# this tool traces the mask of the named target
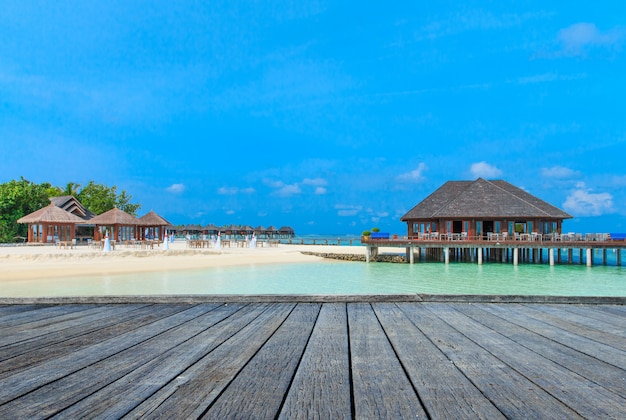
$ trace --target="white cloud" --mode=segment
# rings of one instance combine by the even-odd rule
[[[327,191],[326,188],[322,187],[316,187],[315,192],[316,195],[322,195],[326,194]]]
[[[554,166],[550,168],[542,168],[541,172],[544,177],[553,178],[560,178],[558,179],[570,178],[576,175],[578,173],[571,169],[565,167],[559,166]]]
[[[220,187],[219,189],[218,187],[217,193],[221,195],[236,195],[238,192],[238,188],[234,187]]]
[[[343,217],[348,217],[355,216],[362,210],[362,206],[352,205],[335,205],[335,209],[337,210],[337,215]]]
[[[412,182],[422,182],[425,178],[423,175],[423,171],[427,170],[427,166],[422,162],[418,166],[417,168],[409,172],[400,175],[396,178],[401,181]]]
[[[470,171],[473,177],[480,178],[478,177],[485,178],[497,178],[502,175],[502,171],[494,166],[493,166],[483,161],[477,163],[471,164]]]
[[[166,191],[171,192],[169,193],[179,194],[185,191],[186,188],[184,184],[180,183],[176,183],[166,188]]]
[[[617,29],[602,32],[592,23],[581,22],[572,25],[559,31],[558,35],[558,39],[562,46],[562,54],[570,56],[583,55],[588,48],[601,46],[608,47],[619,44],[624,37],[624,31]]]
[[[577,187],[579,188],[572,191],[563,204],[564,209],[576,216],[597,216],[614,212],[613,211],[613,196],[608,193],[591,193],[589,189],[585,188],[584,184],[580,183]]]
[[[250,187],[246,188],[230,187],[222,187],[218,188],[217,193],[221,195],[236,195],[241,193],[242,194],[252,194],[256,192],[254,188]]]
[[[325,179],[321,178],[315,178],[313,179],[307,178],[302,181],[303,186],[304,185],[315,186],[325,186],[327,185],[327,181]]]
[[[274,190],[273,195],[279,196],[282,197],[287,197],[300,194],[302,193],[301,188],[297,185],[299,184],[286,184],[288,185],[283,185],[275,191]]]

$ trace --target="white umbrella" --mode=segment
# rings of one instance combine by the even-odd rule
[[[220,249],[221,247],[221,232],[218,232],[218,234],[215,247],[217,248],[215,249]]]
[[[111,252],[111,246],[109,237],[108,233],[108,229],[105,234],[105,238],[103,250],[105,252]]]
[[[169,241],[167,232],[166,230],[162,247],[163,250],[168,250],[169,248]]]

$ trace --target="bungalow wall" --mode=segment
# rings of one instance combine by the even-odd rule
[[[468,237],[472,238],[485,236],[488,233],[501,233],[506,232],[513,237],[514,232],[521,233],[530,233],[535,232],[543,234],[556,233],[562,233],[562,219],[547,220],[541,219],[484,219],[425,219],[411,220],[407,221],[407,225],[408,229],[407,233],[409,237],[416,237],[420,234],[437,232],[442,233],[461,233],[466,232]]]

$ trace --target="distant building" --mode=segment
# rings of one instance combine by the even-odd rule
[[[538,234],[561,233],[563,219],[573,218],[569,214],[550,204],[503,180],[487,180],[479,178],[474,181],[448,181],[405,214],[400,220],[407,223],[409,237],[417,237],[421,234],[434,232],[465,235],[470,238],[482,238],[491,233],[507,233],[512,237],[516,234]]]

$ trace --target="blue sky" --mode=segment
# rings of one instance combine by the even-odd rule
[[[378,225],[383,231],[405,233],[400,217],[447,180],[504,179],[571,213],[575,218],[567,222],[564,230],[585,232],[626,231],[626,4],[623,0],[551,2],[535,1],[396,2],[355,7],[355,2],[335,1],[57,1],[5,1],[0,12],[0,183],[20,178],[64,186],[68,181],[84,184],[91,180],[124,189],[142,204],[140,215],[152,209],[175,224],[200,223],[292,226],[297,233],[352,234]]]

